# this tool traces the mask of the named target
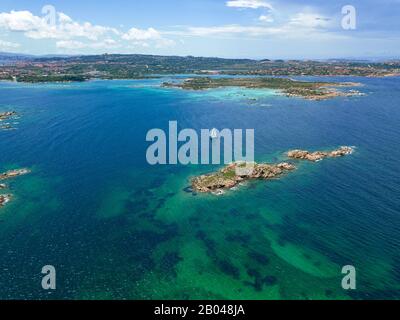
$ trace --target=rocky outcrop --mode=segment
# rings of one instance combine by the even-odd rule
[[[295,165],[287,162],[276,164],[241,163],[237,162],[229,165],[217,172],[192,178],[190,191],[201,193],[211,193],[219,195],[224,193],[224,190],[233,189],[243,182],[256,179],[263,180],[270,180],[281,176],[296,169]],[[326,158],[333,158],[342,157],[353,153],[354,148],[348,147],[342,147],[336,150],[327,152],[317,151],[312,153],[308,151],[298,150],[289,151],[287,154],[289,158],[300,160],[306,160],[316,162]]]
[[[192,180],[192,190],[201,193],[212,193],[221,194],[225,190],[232,189],[242,182],[256,179],[267,180],[276,178],[288,172],[297,169],[294,165],[287,163],[282,163],[274,165],[270,164],[253,164],[249,166],[245,163],[232,163],[218,172],[197,177]]]
[[[3,180],[14,178],[16,177],[30,173],[30,170],[25,168],[23,169],[11,170],[4,173],[0,174],[0,181]]]
[[[10,201],[11,201],[12,197],[12,195],[8,194],[4,194],[6,195],[0,195],[0,207],[4,206],[6,204]]]
[[[0,112],[0,130],[3,131],[13,130],[15,129],[12,124],[8,122],[3,122],[5,121],[18,118],[17,117],[17,113],[14,111],[11,111],[7,112]]]
[[[18,114],[14,111],[8,111],[10,112],[6,112],[0,113],[0,121],[4,121],[7,120],[12,117],[16,116]]]
[[[324,151],[308,152],[310,151],[300,150],[293,150],[288,152],[288,157],[294,159],[302,160],[306,160],[314,162],[320,161],[326,158],[333,158],[342,157],[353,153],[354,151],[353,147],[348,147],[344,146],[336,150],[328,152]]]
[[[26,169],[18,169],[16,170],[11,170],[4,173],[0,174],[0,181],[13,178],[30,173],[30,170]],[[6,204],[11,201],[13,196],[10,194],[0,194],[0,208],[4,206]],[[0,190],[2,189],[6,189],[7,185],[1,182],[0,186]]]

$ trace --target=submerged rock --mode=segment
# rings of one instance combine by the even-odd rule
[[[6,189],[7,187],[7,185],[5,184],[0,184],[0,189]]]
[[[342,157],[353,153],[355,148],[344,146],[336,150],[328,152],[319,151],[313,152],[311,152],[303,150],[293,150],[288,152],[288,157],[291,158],[295,159],[306,160],[315,162],[320,161],[326,158],[331,158]]]

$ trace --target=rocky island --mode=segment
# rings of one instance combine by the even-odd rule
[[[332,151],[320,151],[312,152],[301,150],[297,150],[289,151],[288,154],[287,154],[289,158],[302,160],[306,160],[314,162],[317,162],[322,160],[326,158],[333,158],[342,157],[353,153],[355,148],[344,146],[336,150]]]
[[[193,178],[191,182],[191,189],[193,192],[204,193],[212,193],[218,195],[223,194],[225,190],[233,189],[243,182],[251,180],[269,180],[281,177],[283,175],[292,171],[296,170],[296,166],[287,162],[276,164],[259,164],[255,163],[246,170],[248,164],[241,162],[237,162],[229,165],[217,172]],[[287,153],[288,157],[291,158],[301,160],[307,160],[315,162],[327,158],[333,158],[345,156],[351,154],[354,149],[350,147],[342,147],[334,151],[326,152],[319,151],[312,153],[306,151],[294,150]]]
[[[249,89],[270,89],[279,91],[289,97],[299,97],[311,100],[323,100],[338,97],[360,95],[358,91],[354,90],[347,92],[340,91],[336,88],[343,87],[350,87],[361,86],[357,83],[347,82],[340,83],[324,82],[315,82],[299,81],[286,78],[268,78],[264,77],[244,78],[222,78],[200,77],[189,78],[181,82],[167,82],[163,83],[162,87],[173,87],[188,90],[200,90],[213,89],[227,87],[243,87]]]
[[[204,175],[197,177],[192,180],[192,188],[195,192],[206,193],[214,192],[218,194],[222,192],[226,189],[232,189],[244,181],[256,179],[269,180],[280,176],[285,173],[297,169],[294,165],[287,163],[282,163],[274,165],[266,164],[254,164],[253,169],[247,174],[244,169],[242,175],[240,172],[240,167],[246,168],[246,163],[232,163],[218,172],[212,174]]]

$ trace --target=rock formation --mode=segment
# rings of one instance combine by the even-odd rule
[[[229,165],[217,172],[193,178],[191,182],[191,186],[190,190],[194,192],[205,193],[223,194],[224,190],[232,189],[241,183],[249,180],[253,180],[257,179],[262,180],[269,180],[280,177],[284,174],[297,169],[293,164],[286,162],[275,164],[259,164],[255,163],[251,164],[240,162],[242,163],[236,162]],[[350,147],[342,147],[338,149],[330,152],[318,151],[312,153],[308,151],[298,150],[289,151],[287,154],[289,158],[300,160],[306,160],[316,162],[326,158],[333,158],[342,157],[353,153],[354,149]]]
[[[8,194],[2,195],[4,194],[0,195],[0,207],[4,206],[6,204],[11,200],[12,196],[13,195]]]
[[[30,173],[30,170],[26,169],[18,169],[16,170],[11,170],[4,173],[0,174],[0,181],[3,180],[14,178],[16,177]]]
[[[192,180],[192,188],[195,192],[206,193],[215,192],[220,194],[223,190],[235,188],[240,183],[249,180],[258,179],[267,180],[279,177],[285,173],[296,169],[294,165],[287,163],[282,163],[274,165],[268,164],[254,164],[247,168],[245,163],[232,163],[218,172],[197,177]]]
[[[344,146],[336,150],[328,152],[322,151],[311,152],[302,150],[293,150],[288,152],[288,157],[293,159],[306,160],[315,162],[320,161],[326,158],[331,158],[342,157],[353,153],[354,149],[353,148]]]
[[[4,112],[0,113],[0,121],[4,121],[8,119],[17,115],[18,114],[14,111],[10,111],[8,112]]]

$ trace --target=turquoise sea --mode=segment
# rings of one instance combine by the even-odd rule
[[[400,78],[357,78],[347,77],[322,80],[362,82],[363,96],[316,102],[277,95],[273,92],[232,88],[199,92],[159,88],[164,79],[121,81],[97,81],[63,84],[34,84],[0,83],[0,111],[16,110],[20,116],[14,125],[18,130],[0,131],[0,172],[27,166],[33,173],[9,181],[10,189],[0,193],[14,193],[13,201],[0,209],[0,298],[5,299],[376,299],[400,298]],[[192,176],[217,170],[219,166],[151,166],[146,163],[147,131],[154,128],[167,129],[170,120],[176,120],[180,129],[255,128],[256,161],[276,162],[285,159],[284,153],[291,149],[330,150],[343,145],[356,146],[356,152],[351,156],[314,163],[298,163],[298,170],[278,180],[249,183],[238,190],[219,197],[210,195],[193,195],[184,191]],[[357,291],[344,291],[341,286],[341,268],[351,264],[357,269]],[[43,265],[54,265],[57,271],[57,291],[44,291],[41,286]]]

